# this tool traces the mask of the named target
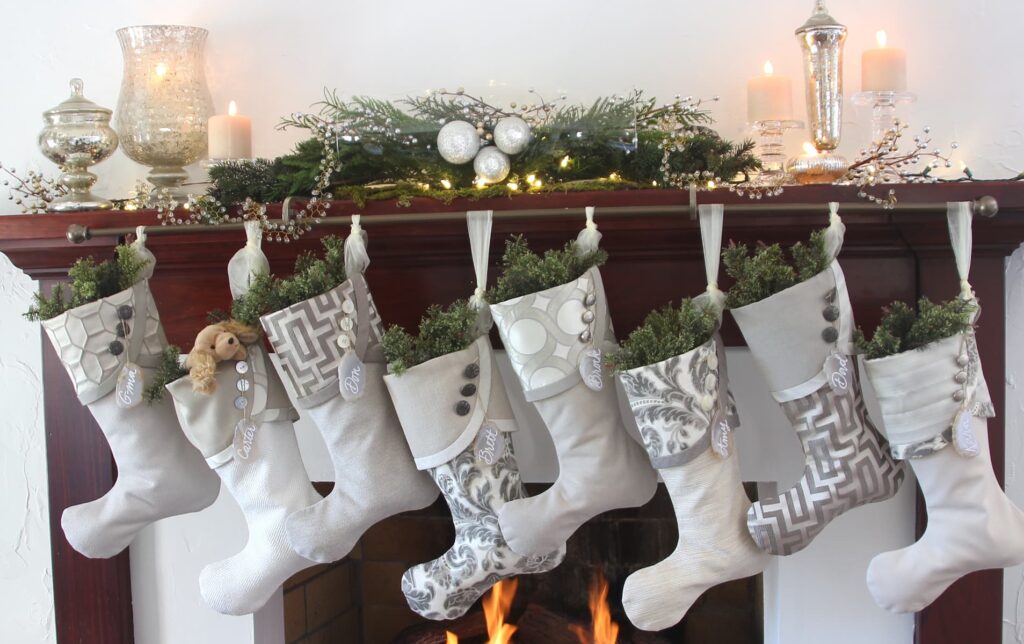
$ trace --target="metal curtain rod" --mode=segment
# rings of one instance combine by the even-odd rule
[[[600,207],[600,215],[615,216],[665,216],[687,214],[696,218],[696,206],[692,203],[688,205],[636,206],[622,206]],[[819,204],[752,203],[727,205],[726,210],[733,213],[770,215],[796,213],[823,212],[823,206]],[[362,221],[364,225],[461,221],[466,218],[463,212],[441,213],[405,213],[364,217]],[[169,235],[179,233],[203,233],[207,232],[243,230],[243,223],[216,224],[181,224],[147,227],[147,235]],[[79,224],[70,224],[66,234],[68,241],[77,244],[96,237],[124,236],[135,232],[135,227],[90,228]],[[578,214],[579,208],[549,208],[543,209],[500,210],[494,212],[494,219],[516,220]],[[998,211],[998,202],[994,197],[984,196],[972,201],[972,210],[976,216],[994,217]],[[947,203],[911,203],[897,205],[894,210],[903,213],[931,213],[945,210]],[[311,222],[314,227],[334,227],[350,225],[351,216],[327,216],[316,222]],[[875,204],[862,202],[840,203],[840,210],[866,211],[865,210],[887,211]]]

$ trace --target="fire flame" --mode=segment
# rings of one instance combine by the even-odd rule
[[[814,145],[809,142],[804,142],[803,148],[805,155],[813,157],[813,156],[817,156],[818,152]]]
[[[764,74],[769,76],[773,74],[774,70],[773,66],[771,61],[765,61],[763,68]]]
[[[237,103],[233,100],[229,102],[228,111],[228,116],[233,116],[237,115]]]
[[[459,641],[457,635],[449,631],[446,631],[446,644],[458,644]]]
[[[494,585],[489,593],[482,602],[489,638],[486,644],[508,644],[516,630],[516,626],[504,622],[504,618],[508,613],[515,595],[518,583],[516,578],[500,581]]]
[[[610,610],[607,602],[608,584],[602,573],[598,572],[591,583],[588,594],[588,600],[592,621],[589,631],[579,626],[569,627],[577,636],[582,644],[617,644],[619,627],[611,618]]]
[[[885,48],[887,43],[887,35],[884,30],[880,30],[876,32],[876,40],[880,48]]]

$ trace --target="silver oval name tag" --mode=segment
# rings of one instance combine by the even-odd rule
[[[587,387],[595,391],[601,391],[603,388],[603,375],[602,354],[601,349],[593,346],[587,346],[580,355],[579,366],[580,376]]]
[[[851,357],[837,351],[832,351],[826,359],[824,367],[824,371],[828,382],[831,388],[838,393],[846,393],[849,389],[852,376],[852,370]]]
[[[354,400],[359,398],[364,394],[366,377],[365,372],[365,366],[354,350],[350,350],[345,353],[338,367],[338,382],[341,395],[346,400]]]
[[[968,458],[977,456],[980,452],[980,448],[971,426],[971,421],[972,415],[969,409],[964,408],[960,410],[955,418],[953,426],[953,441],[955,449],[960,455]]]
[[[127,362],[122,369],[118,377],[116,385],[116,402],[118,407],[124,409],[130,409],[140,404],[142,400],[144,388],[144,374],[139,366],[131,362]]]
[[[730,437],[731,429],[723,414],[719,413],[712,419],[710,429],[711,433],[710,444],[713,452],[723,459],[728,458],[731,447],[731,439]]]
[[[474,452],[479,460],[488,465],[494,465],[503,455],[506,447],[505,440],[502,432],[492,423],[485,422],[481,427],[474,448]]]
[[[236,455],[243,460],[247,460],[253,455],[255,448],[255,440],[258,427],[252,419],[248,418],[242,418],[236,425],[234,433],[233,446]]]

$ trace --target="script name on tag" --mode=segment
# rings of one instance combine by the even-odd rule
[[[116,387],[116,402],[119,408],[130,409],[141,403],[144,387],[144,375],[140,367],[132,362],[128,362],[123,367],[118,377]]]
[[[251,418],[242,418],[236,425],[234,433],[233,447],[237,456],[243,460],[247,460],[253,455],[255,447],[255,440],[257,429],[256,423]]]
[[[602,358],[602,353],[600,349],[592,346],[588,346],[583,351],[580,357],[579,370],[582,379],[586,386],[595,391],[600,391],[603,389]]]
[[[345,400],[354,400],[360,398],[363,394],[365,389],[366,373],[365,366],[354,350],[350,350],[345,353],[338,367],[338,378],[340,393]]]
[[[713,452],[723,459],[728,457],[731,448],[730,427],[723,414],[718,413],[712,418],[710,429],[711,433],[710,442]]]
[[[980,450],[978,443],[971,426],[971,421],[972,415],[969,409],[961,409],[958,413],[954,421],[953,428],[953,440],[956,451],[961,455],[967,457],[973,457],[978,455]]]
[[[474,448],[474,452],[479,460],[488,465],[494,465],[500,457],[504,454],[505,448],[505,439],[502,433],[496,426],[491,423],[484,423],[479,432]]]
[[[825,362],[824,371],[829,384],[834,391],[838,393],[846,393],[849,389],[852,372],[851,358],[843,353],[833,351],[828,357]]]

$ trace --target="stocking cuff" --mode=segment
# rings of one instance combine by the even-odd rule
[[[718,419],[725,421],[734,430],[738,425],[738,417],[731,399],[727,392],[724,347],[717,335],[704,344],[686,353],[654,364],[625,371],[618,376],[622,384],[645,448],[654,467],[658,469],[677,466],[689,462],[707,450],[711,444],[711,426]]]
[[[827,357],[834,351],[851,354],[854,322],[844,275],[838,261],[833,261],[826,270],[800,283],[757,302],[730,311],[741,330],[754,359],[777,401],[783,402],[800,398],[814,392],[827,382],[823,367]]]
[[[985,418],[995,416],[982,370],[973,332],[951,336],[917,349],[865,362],[867,374],[876,392],[893,455],[901,459],[922,457],[944,448],[951,442],[953,424],[962,409],[976,416]]]
[[[514,431],[516,427],[509,402],[487,336],[481,336],[468,348],[439,357],[411,368],[399,375],[391,374],[384,377],[417,468],[423,470],[438,466],[453,459],[469,445],[485,421],[493,424],[501,431]]]
[[[132,287],[110,296],[72,309],[54,318],[44,321],[42,325],[71,379],[80,402],[84,405],[91,404],[113,391],[121,369],[127,361],[146,367],[157,367],[167,342],[147,280],[141,280]],[[125,338],[118,334],[123,324],[129,329]],[[111,351],[116,342],[118,352]]]
[[[568,390],[581,381],[580,363],[589,347],[596,347],[604,351],[614,347],[615,340],[600,272],[593,266],[576,280],[542,291],[491,305],[490,310],[527,401],[535,401],[551,397]]]
[[[185,376],[166,386],[173,399],[176,413],[181,426],[190,442],[199,450],[205,459],[220,461],[215,466],[230,460],[230,453],[236,425],[244,416],[244,409],[249,408],[249,416],[256,424],[277,420],[298,420],[298,415],[289,403],[287,393],[265,351],[258,345],[252,345],[246,362],[252,367],[243,377],[252,385],[244,395],[237,386],[240,379],[235,360],[219,363],[215,376],[216,388],[212,395],[193,391],[191,377]],[[246,403],[242,410],[236,402],[245,398]]]
[[[380,317],[363,275],[357,273],[337,287],[317,296],[262,317],[261,323],[289,381],[296,394],[296,404],[303,408],[316,406],[339,394],[338,367],[346,350],[354,350],[364,363],[384,361],[380,343],[382,334]],[[339,341],[349,346],[345,350],[339,345]]]

